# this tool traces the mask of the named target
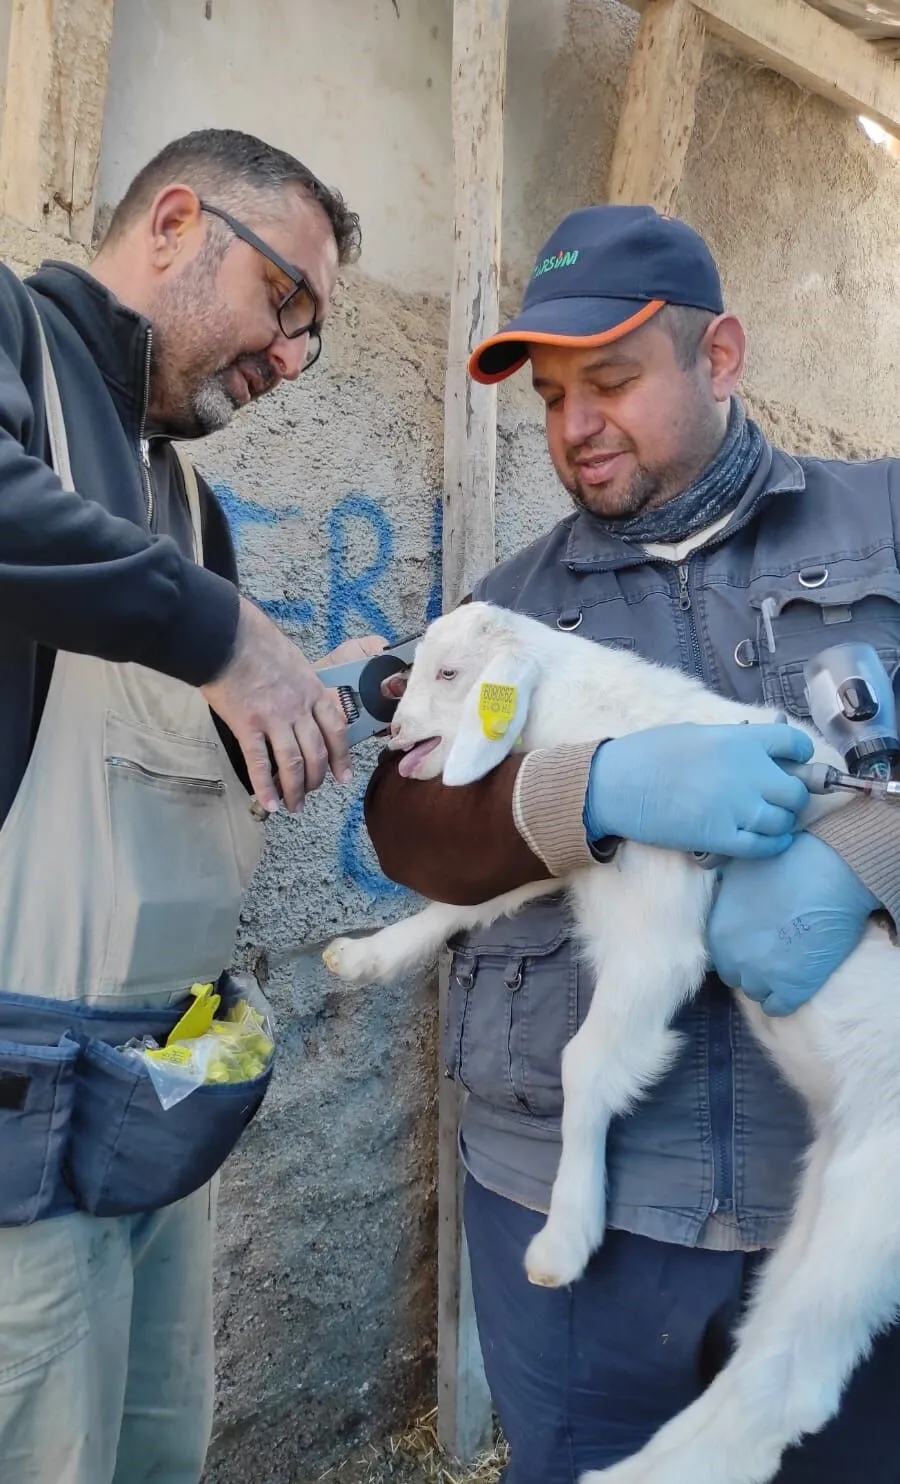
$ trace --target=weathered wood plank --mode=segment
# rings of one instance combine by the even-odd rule
[[[804,0],[693,0],[709,32],[746,55],[855,114],[865,114],[891,133],[900,136],[900,66],[871,43],[810,7]],[[644,10],[641,0],[626,0],[635,9]]]
[[[455,183],[453,276],[451,288],[449,344],[445,392],[443,575],[445,607],[454,604],[494,562],[494,493],[496,458],[496,389],[474,383],[465,370],[470,350],[498,327],[503,158],[503,133],[509,0],[454,0],[452,116]]]
[[[454,169],[454,247],[445,402],[443,559],[443,599],[445,611],[454,606],[495,562],[496,389],[473,383],[467,372],[469,353],[498,324],[503,166],[503,135],[509,0],[454,0],[452,75],[452,118]],[[491,1408],[477,1336],[461,1210],[462,1179],[457,1140],[459,1098],[456,1086],[441,1071],[439,1100],[438,1435],[443,1448],[466,1464],[491,1440]],[[449,967],[443,962],[440,975],[440,1021],[444,1025]]]
[[[4,103],[0,127],[0,211],[31,228],[45,229],[89,246],[93,229],[114,6],[114,0],[13,0]]]
[[[442,1447],[452,1457],[467,1465],[491,1442],[492,1409],[483,1366],[475,1318],[468,1257],[462,1222],[463,1173],[458,1152],[459,1095],[455,1083],[441,1074],[439,1098],[438,1199],[438,1437]],[[449,971],[446,955],[440,969],[440,1025],[444,1023]]]
[[[710,32],[809,90],[857,114],[864,113],[893,134],[900,132],[900,65],[887,59],[870,43],[808,6],[801,0],[696,0]]]
[[[642,15],[628,73],[607,188],[607,198],[611,203],[650,204],[665,214],[671,212],[680,182],[694,123],[696,99],[702,68],[705,40],[704,26],[692,0],[648,0]]]

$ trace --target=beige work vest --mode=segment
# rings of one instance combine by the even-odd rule
[[[263,825],[250,813],[250,799],[230,763],[202,694],[197,689],[144,667],[59,651],[32,756],[0,836],[0,991],[140,1009],[177,1001],[193,982],[214,980],[230,964],[242,898],[263,848]],[[74,490],[61,403],[42,327],[45,395],[53,466],[65,489]],[[201,521],[196,477],[187,459],[181,459],[193,528],[195,560],[202,563]]]

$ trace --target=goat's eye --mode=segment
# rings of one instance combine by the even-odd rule
[[[446,668],[441,668],[438,673],[438,678],[445,681],[451,681],[456,678],[458,671],[454,669]]]

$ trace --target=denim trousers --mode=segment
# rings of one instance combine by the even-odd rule
[[[764,1254],[712,1251],[675,1245],[612,1229],[581,1280],[568,1289],[552,1290],[530,1285],[522,1263],[529,1240],[543,1224],[544,1216],[494,1194],[468,1176],[465,1191],[465,1221],[477,1321],[486,1374],[498,1419],[511,1450],[503,1484],[576,1484],[582,1471],[607,1467],[637,1452],[665,1422],[699,1396],[728,1358],[731,1338],[749,1283]],[[881,1334],[847,1386],[839,1415],[819,1433],[786,1453],[775,1484],[900,1484],[900,1327]]]

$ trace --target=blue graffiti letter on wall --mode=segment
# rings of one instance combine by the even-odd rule
[[[350,880],[372,899],[382,900],[410,895],[406,888],[389,880],[381,872],[366,833],[364,819],[364,787],[345,814],[342,822],[338,846],[338,862],[341,873]]]
[[[438,495],[433,505],[431,540],[432,574],[432,583],[426,606],[425,621],[427,625],[440,616],[443,610],[442,601],[442,544],[443,522],[443,497]]]
[[[358,493],[346,497],[328,513],[329,569],[329,601],[326,619],[326,645],[330,651],[352,635],[348,619],[355,614],[363,619],[368,632],[381,634],[392,644],[399,638],[398,632],[372,594],[373,587],[382,578],[393,555],[393,534],[388,517],[375,501]],[[357,521],[367,524],[375,536],[377,547],[374,559],[360,571],[353,573],[348,539],[350,530]]]
[[[255,598],[261,608],[277,623],[302,627],[321,619],[327,649],[333,649],[362,628],[395,643],[401,635],[375,596],[376,585],[384,578],[394,555],[394,534],[390,519],[376,501],[358,492],[343,497],[330,511],[327,520],[328,552],[328,579],[320,601],[302,597]],[[406,888],[389,881],[381,872],[365,830],[363,804],[365,784],[342,818],[337,848],[339,870],[371,900],[395,899],[411,895]],[[280,526],[285,519],[303,517],[299,507],[270,507],[238,495],[227,483],[219,481],[212,487],[224,510],[236,544],[240,543],[245,526]],[[426,605],[425,624],[441,613],[441,558],[442,498],[438,495],[433,506],[431,540],[431,586]],[[374,540],[375,556],[361,568],[353,549],[358,538]],[[416,632],[418,622],[413,614],[400,617],[404,635]]]
[[[225,514],[236,545],[240,543],[243,526],[249,525],[277,526],[286,518],[299,516],[302,512],[297,508],[272,508],[238,495],[227,483],[219,482],[210,485]],[[259,606],[276,623],[304,627],[316,618],[315,605],[305,598],[294,599],[280,598],[256,598]]]

